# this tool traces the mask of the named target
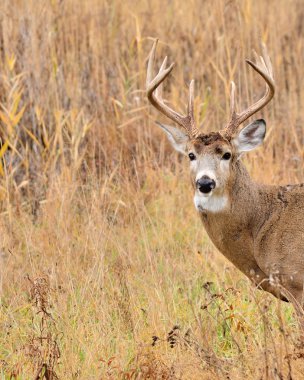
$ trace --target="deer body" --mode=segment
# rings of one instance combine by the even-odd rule
[[[242,123],[266,105],[274,95],[275,89],[271,63],[265,47],[261,57],[256,56],[256,62],[246,61],[266,81],[266,90],[264,96],[241,113],[237,113],[235,107],[235,86],[232,81],[231,98],[231,117],[225,128],[218,132],[205,133],[196,128],[193,109],[194,97],[194,81],[190,82],[188,109],[188,114],[184,116],[171,109],[162,99],[162,83],[173,69],[173,64],[167,68],[165,59],[157,75],[153,77],[153,63],[155,58],[156,40],[150,54],[147,73],[147,96],[152,105],[183,129],[157,123],[166,133],[171,143],[176,150],[189,157],[191,178],[194,191],[194,202],[208,235],[218,250],[259,287],[286,301],[292,302],[301,318],[301,323],[304,330],[304,316],[301,306],[303,302],[304,258],[304,216],[302,210],[304,206],[304,185],[268,186],[253,181],[241,161],[242,154],[252,150],[262,144],[266,131],[266,123],[262,118],[244,127]]]

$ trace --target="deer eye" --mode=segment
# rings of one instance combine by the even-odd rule
[[[195,160],[196,158],[196,157],[193,153],[189,153],[189,155],[188,155],[191,161]]]
[[[230,152],[226,152],[222,157],[222,159],[227,160],[229,160],[231,157],[231,153]]]

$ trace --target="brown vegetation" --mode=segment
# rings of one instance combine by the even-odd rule
[[[229,83],[233,78],[238,88],[239,109],[250,103],[254,94],[260,95],[265,89],[245,66],[244,60],[261,40],[266,42],[273,64],[278,91],[271,105],[261,115],[269,122],[265,146],[245,159],[252,177],[267,183],[303,182],[303,108],[304,6],[301,0],[251,1],[157,1],[54,0],[42,1],[3,0],[0,5],[0,284],[1,288],[0,321],[0,374],[5,379],[297,379],[302,379],[304,350],[298,341],[298,333],[292,308],[257,290],[212,247],[195,213],[187,172],[187,164],[171,150],[162,134],[153,123],[155,115],[148,105],[144,91],[147,56],[154,37],[160,38],[159,50],[178,63],[166,92],[169,100],[181,108],[187,98],[189,79],[196,78],[195,118],[208,130],[221,128],[225,123],[229,112]]]

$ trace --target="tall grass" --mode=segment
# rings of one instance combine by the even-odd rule
[[[177,63],[172,76],[165,87],[165,96],[179,111],[184,109],[190,79],[196,78],[195,112],[197,121],[207,130],[218,130],[227,120],[229,105],[229,83],[233,78],[237,85],[238,108],[243,108],[261,95],[264,85],[244,63],[253,48],[259,51],[260,41],[266,42],[273,64],[277,89],[274,101],[257,116],[267,119],[268,131],[265,146],[244,159],[252,176],[268,184],[303,181],[303,106],[304,4],[301,0],[254,1],[141,1],[57,0],[41,1],[3,0],[0,5],[0,226],[0,372],[3,379],[120,379],[148,378],[153,379],[302,379],[304,350],[298,340],[297,324],[291,307],[256,289],[214,249],[202,227],[193,208],[186,163],[173,151],[153,123],[158,116],[148,105],[144,92],[146,61],[154,37],[160,38],[158,54],[159,62],[164,55]]]

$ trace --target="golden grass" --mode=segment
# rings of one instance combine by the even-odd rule
[[[197,78],[195,106],[197,120],[208,130],[217,130],[226,122],[229,108],[229,83],[232,78],[237,82],[239,107],[245,106],[263,91],[262,85],[243,62],[264,40],[272,58],[277,86],[275,100],[261,114],[268,122],[267,141],[261,149],[245,158],[250,171],[257,180],[269,183],[303,181],[303,79],[302,66],[304,50],[303,2],[293,0],[261,1],[140,1],[58,0],[42,1],[3,0],[0,5],[0,139],[0,283],[1,287],[0,338],[0,374],[3,379],[219,379],[302,379],[304,350],[298,341],[297,324],[291,307],[256,289],[213,248],[193,208],[186,163],[173,152],[152,121],[158,116],[148,107],[144,91],[146,59],[154,37],[160,37],[159,58],[166,54],[177,63],[173,76],[165,88],[166,96],[180,111],[184,107],[189,79]]]

